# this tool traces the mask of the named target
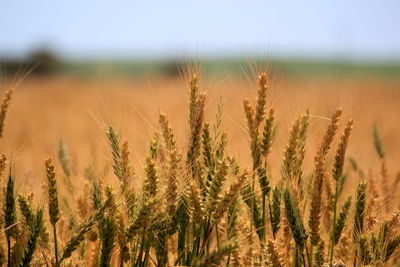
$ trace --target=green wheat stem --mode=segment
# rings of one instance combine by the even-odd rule
[[[216,238],[217,244],[217,248],[219,251],[220,247],[220,241],[218,228],[218,224],[215,224]]]
[[[270,221],[271,229],[274,241],[275,239],[276,241],[276,234],[274,230],[272,218],[272,208],[271,201],[268,197],[268,205],[269,213]]]
[[[55,266],[58,267],[59,265],[58,253],[58,249],[57,234],[56,226],[54,223],[53,228],[53,235],[54,241],[55,257]]]
[[[12,168],[12,164],[10,164],[9,177],[7,184],[6,191],[5,199],[4,214],[5,232],[7,241],[8,257],[8,266],[11,266],[12,262],[11,261],[11,237],[15,237],[15,230],[14,228],[17,220],[16,215],[15,203],[14,192],[14,181],[12,173],[13,173]]]
[[[264,243],[265,243],[266,237],[266,194],[264,193],[262,193],[262,224],[263,222],[262,231],[262,238],[261,242]]]
[[[250,240],[249,238],[250,244],[250,255],[254,254],[253,253],[253,229],[255,221],[254,220],[254,211],[256,207],[255,204],[255,195],[252,195],[251,198],[251,217],[253,221],[250,225]],[[252,192],[256,192],[254,191],[255,185],[255,170],[253,167],[252,183],[252,187],[251,185],[252,191]],[[253,264],[253,256],[251,259],[251,263]]]
[[[305,246],[306,253],[308,262],[308,266],[313,266],[312,263],[313,265],[312,252],[313,254],[312,250],[313,246],[311,246],[311,251],[308,250],[307,246]],[[305,265],[305,262],[303,258],[304,263]]]
[[[145,232],[145,227],[143,227],[143,232],[142,234],[140,247],[139,254],[137,259],[136,266],[141,266],[142,262],[143,255],[144,251],[145,241],[145,236],[146,230]]]
[[[333,209],[334,207],[333,214],[332,227],[331,238],[331,242],[329,248],[330,248],[330,252],[329,263],[331,267],[332,265],[334,253],[334,229],[336,224],[337,214],[337,205],[339,192],[338,191],[338,183],[336,183],[335,193],[334,200],[334,204]]]
[[[7,253],[8,257],[8,265],[6,266],[11,267],[11,242],[10,238],[7,238],[7,243],[8,255]]]

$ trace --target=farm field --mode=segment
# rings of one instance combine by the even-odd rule
[[[109,78],[104,80],[67,77],[50,78],[29,78],[19,85],[15,92],[8,114],[4,136],[1,141],[5,152],[13,154],[15,164],[26,166],[29,172],[43,171],[37,164],[48,155],[56,156],[59,141],[63,139],[67,146],[76,172],[82,172],[88,165],[95,164],[112,166],[106,132],[110,123],[121,133],[124,140],[128,140],[135,168],[143,168],[143,157],[154,134],[159,130],[158,117],[160,112],[166,114],[174,130],[179,147],[184,151],[188,142],[188,106],[189,88],[185,78],[173,78],[155,77],[147,79]],[[383,140],[388,158],[395,173],[400,157],[400,139],[397,131],[400,121],[400,100],[399,80],[393,79],[386,80],[377,78],[313,78],[301,77],[290,79],[277,79],[271,82],[267,94],[266,109],[275,108],[277,131],[270,159],[279,166],[290,128],[294,120],[308,109],[310,113],[310,127],[307,149],[308,158],[312,159],[331,113],[338,107],[343,107],[343,121],[350,118],[354,119],[354,127],[347,153],[357,159],[361,166],[371,166],[378,161],[374,151],[372,131],[374,124],[378,127]],[[222,129],[228,133],[228,152],[238,158],[245,166],[250,163],[249,140],[242,101],[247,98],[253,102],[257,91],[256,83],[249,78],[214,78],[209,81],[206,76],[201,82],[201,89],[206,91],[205,120],[214,123],[218,105],[222,99],[223,111]]]
[[[27,253],[32,253],[31,265],[100,266],[243,266],[322,266],[332,262],[339,266],[399,266],[397,247],[400,243],[400,197],[397,193],[400,174],[400,79],[395,77],[369,76],[284,76],[264,74],[212,76],[202,75],[195,77],[191,73],[182,77],[149,76],[145,77],[102,77],[90,78],[62,75],[47,77],[29,76],[15,88],[6,115],[0,149],[8,158],[7,168],[2,167],[2,184],[6,187],[9,176],[8,167],[12,165],[16,219],[7,218],[9,193],[2,195],[5,215],[6,238],[2,238],[2,261],[7,262],[7,239],[11,240],[14,261],[25,262]],[[18,193],[31,205],[31,219],[37,221],[30,225],[21,209]],[[48,212],[49,203],[57,203],[57,216]],[[16,239],[12,229],[23,232],[22,239]],[[2,85],[3,93],[14,85],[6,82]],[[50,193],[52,186],[57,188],[58,200]],[[57,230],[57,249],[54,245],[53,227]],[[35,242],[33,251],[24,250],[30,242]],[[245,98],[249,100],[246,114],[243,107]],[[347,151],[343,140],[349,137]],[[70,239],[79,235],[73,246]],[[41,232],[45,227],[48,241]],[[335,198],[335,184],[340,192]],[[36,207],[44,210],[40,217]],[[342,229],[336,224],[343,219]]]

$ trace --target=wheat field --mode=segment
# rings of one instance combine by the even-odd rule
[[[398,247],[400,243],[400,199],[397,193],[400,176],[400,91],[398,78],[366,77],[286,77],[259,71],[244,76],[206,77],[198,71],[189,71],[179,78],[153,76],[144,78],[106,77],[96,79],[61,76],[51,78],[30,76],[19,82],[11,81],[1,84],[4,97],[0,112],[0,141],[1,195],[1,221],[0,263],[5,266],[294,266],[400,266]]]

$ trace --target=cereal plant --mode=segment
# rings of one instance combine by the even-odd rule
[[[323,120],[315,120],[311,110],[305,110],[294,121],[290,129],[280,165],[272,164],[270,159],[276,133],[280,127],[275,115],[276,109],[269,105],[268,94],[273,89],[267,72],[261,71],[256,74],[257,95],[254,101],[244,99],[243,104],[243,116],[248,136],[250,163],[244,164],[228,151],[229,146],[236,143],[222,127],[223,103],[218,104],[215,120],[208,120],[205,110],[208,104],[206,92],[202,89],[199,73],[189,74],[188,132],[185,146],[179,147],[174,129],[182,126],[170,124],[169,118],[172,114],[159,113],[158,129],[151,138],[146,155],[141,155],[143,170],[133,164],[130,144],[113,124],[101,135],[109,144],[112,172],[103,172],[97,167],[90,165],[79,175],[66,143],[63,139],[54,150],[58,158],[48,157],[41,166],[43,178],[34,178],[45,181],[43,193],[22,194],[16,185],[16,168],[25,168],[13,163],[13,155],[0,154],[0,173],[4,187],[1,196],[2,208],[1,219],[0,266],[6,266],[267,266],[308,266],[396,266],[400,265],[398,249],[400,242],[400,213],[395,196],[399,177],[391,177],[388,170],[387,158],[378,127],[374,127],[371,139],[365,146],[374,146],[380,167],[380,180],[359,167],[355,159],[347,156],[346,151],[352,142],[353,120],[343,121],[342,116],[346,111],[340,108],[331,111],[330,117]],[[317,140],[318,148],[311,152],[314,156],[310,173],[304,168],[312,123],[322,124],[326,130]],[[0,137],[7,134],[5,121],[13,90],[6,91],[0,110]],[[105,177],[114,175],[120,185],[111,184]],[[349,189],[349,179],[357,186]],[[80,188],[76,187],[75,179],[79,179]]]

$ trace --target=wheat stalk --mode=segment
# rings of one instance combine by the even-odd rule
[[[51,158],[49,158],[45,160],[45,165],[47,177],[48,187],[49,214],[50,222],[53,228],[54,248],[56,266],[58,266],[59,265],[58,260],[58,252],[57,229],[56,224],[58,221],[60,216],[58,200],[57,186],[56,181],[54,167]]]

